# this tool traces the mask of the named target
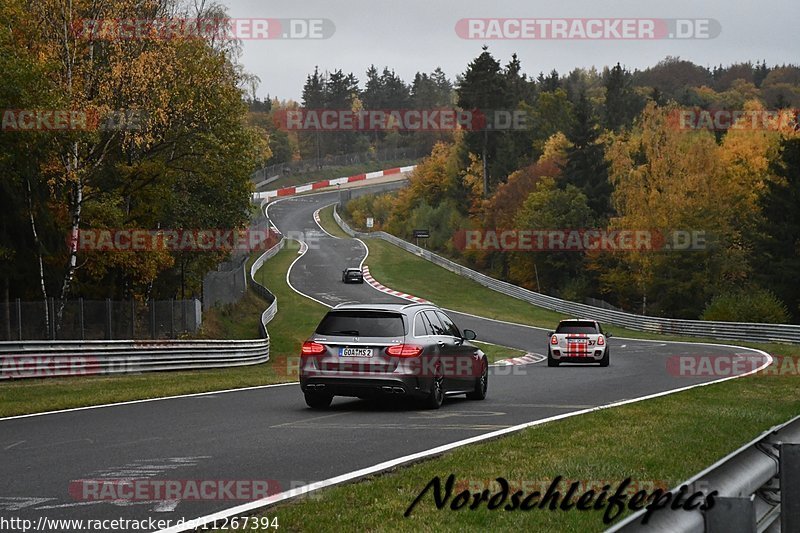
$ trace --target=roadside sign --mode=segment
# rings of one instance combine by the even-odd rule
[[[430,233],[428,229],[415,229],[414,231],[413,229],[413,234],[414,238],[428,238],[430,237]]]
[[[366,220],[366,227],[369,228],[373,228],[374,225],[374,221],[373,217],[367,217]]]

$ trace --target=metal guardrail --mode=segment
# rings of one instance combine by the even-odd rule
[[[277,244],[262,254],[251,266],[248,278],[248,285],[258,294],[271,303],[262,314],[261,319],[262,336],[268,338],[268,334],[266,328],[267,323],[273,319],[277,312],[277,299],[271,291],[259,283],[255,279],[255,274],[263,265],[265,261],[278,253],[285,246],[285,239],[283,237]]]
[[[703,533],[800,532],[800,416],[784,424],[773,428],[685,482],[688,497],[697,492],[707,495],[716,490],[714,505],[706,511],[672,510],[666,507],[653,513],[646,524],[642,523],[645,511],[639,511],[608,530],[609,532],[686,533]],[[672,489],[672,495],[678,494],[679,489]]]
[[[335,207],[333,216],[345,232],[354,237],[382,239],[461,276],[468,278],[490,289],[544,308],[571,316],[590,317],[605,323],[651,333],[758,342],[774,342],[800,344],[800,325],[728,322],[676,319],[640,315],[573,302],[538,293],[491,277],[461,265],[390,234],[381,231],[365,233],[354,231],[339,215]]]
[[[79,376],[99,374],[132,373],[173,370],[186,370],[231,367],[259,364],[269,361],[270,351],[270,339],[265,325],[277,314],[277,299],[269,290],[254,279],[255,274],[265,261],[279,252],[286,241],[282,240],[265,252],[253,263],[248,278],[248,285],[270,303],[262,314],[260,326],[262,338],[250,340],[160,340],[82,341],[16,341],[0,342],[0,380],[5,379]]]
[[[270,338],[250,340],[231,340],[105,341],[29,341],[0,343],[0,358],[4,361],[0,379],[60,377],[173,370],[186,370],[251,365],[269,361]]]

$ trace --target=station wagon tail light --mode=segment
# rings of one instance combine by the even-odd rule
[[[599,346],[603,346],[605,344],[605,340],[603,335],[600,335],[598,338],[597,343]]]
[[[557,345],[558,343],[558,339],[556,335],[554,333],[551,337],[550,344],[553,345]]]
[[[319,355],[325,352],[326,350],[325,346],[321,344],[311,341],[307,341],[303,343],[301,350],[301,356]]]
[[[396,357],[402,357],[406,358],[415,357],[419,356],[424,349],[420,346],[405,344],[399,344],[388,347],[385,351],[388,355]]]

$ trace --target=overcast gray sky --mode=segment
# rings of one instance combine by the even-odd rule
[[[800,0],[712,0],[708,1],[688,0],[562,0],[558,1],[510,0],[479,1],[471,0],[221,0],[233,18],[322,18],[334,21],[335,33],[327,40],[244,40],[242,61],[246,69],[262,80],[258,95],[298,100],[306,77],[318,64],[322,70],[339,68],[355,74],[363,82],[365,69],[371,64],[393,68],[406,82],[410,82],[417,71],[430,72],[439,65],[451,79],[464,71],[468,62],[479,54],[483,44],[488,44],[493,55],[504,64],[514,51],[518,54],[525,72],[534,77],[541,71],[548,72],[554,68],[563,74],[577,67],[601,67],[619,62],[631,69],[653,65],[668,55],[681,57],[705,66],[763,59],[769,64],[800,63]],[[455,24],[461,18],[654,18],[715,19],[721,24],[721,34],[713,39],[630,41],[617,40],[587,41],[565,40],[465,40],[456,35]]]

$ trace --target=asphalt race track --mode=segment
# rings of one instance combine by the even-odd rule
[[[705,345],[669,344],[612,338],[610,367],[564,365],[552,369],[543,364],[497,369],[490,379],[488,398],[477,403],[460,398],[448,399],[439,411],[421,411],[405,404],[396,406],[337,397],[327,413],[308,409],[296,384],[137,403],[22,418],[0,420],[0,458],[3,482],[0,491],[0,514],[38,521],[39,517],[108,519],[121,518],[191,519],[245,503],[240,501],[79,501],[67,492],[72,480],[107,478],[182,480],[274,480],[281,491],[367,467],[388,460],[491,431],[568,412],[692,385],[704,379],[671,376],[666,369],[667,358],[677,354],[732,354],[744,350]],[[337,200],[336,192],[282,200],[269,207],[270,220],[287,236],[303,232],[310,248],[294,265],[288,279],[295,289],[329,305],[346,301],[379,302],[399,301],[364,284],[343,285],[340,280],[342,268],[359,265],[367,250],[358,240],[333,238],[320,231],[313,219],[314,211]],[[543,330],[451,313],[458,326],[474,329],[480,339],[541,354],[547,348]]]

